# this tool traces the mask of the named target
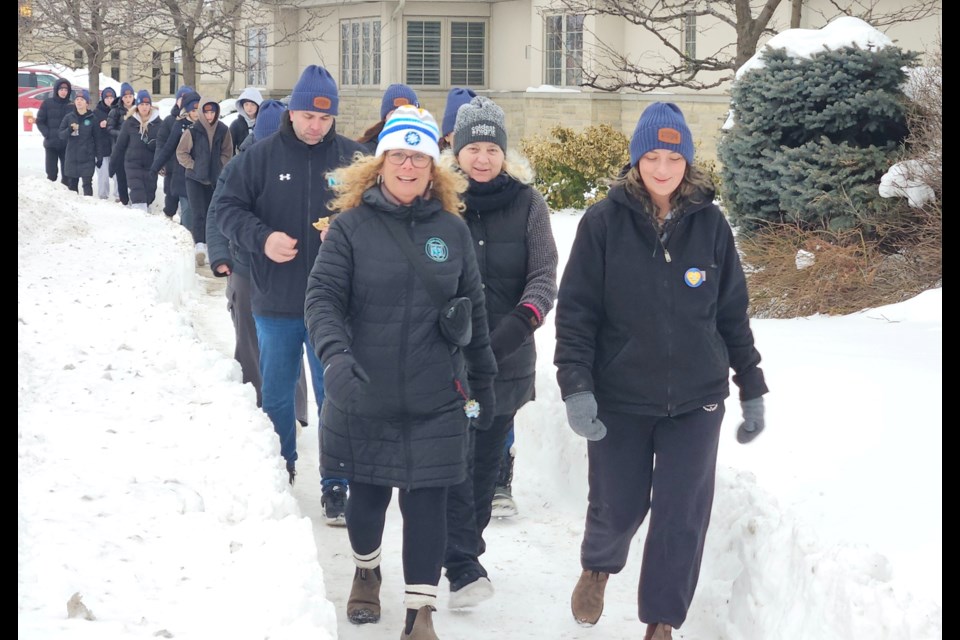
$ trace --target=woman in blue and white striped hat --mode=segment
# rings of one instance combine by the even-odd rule
[[[325,399],[322,410],[321,470],[348,478],[351,488],[345,516],[356,569],[346,611],[349,621],[358,624],[376,622],[380,616],[380,563],[385,514],[396,487],[404,520],[403,558],[406,618],[402,639],[436,640],[432,621],[446,542],[446,512],[448,488],[465,481],[472,428],[488,429],[495,404],[492,383],[497,370],[489,338],[483,290],[470,233],[459,214],[465,179],[450,168],[439,164],[438,125],[428,111],[402,105],[389,116],[380,135],[375,156],[361,157],[329,176],[336,196],[330,207],[339,212],[329,228],[308,281],[304,315],[311,343],[324,366]],[[441,332],[439,299],[468,298],[472,307],[466,331],[456,338]]]

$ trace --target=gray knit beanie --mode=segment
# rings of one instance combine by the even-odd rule
[[[490,99],[484,96],[476,96],[468,103],[462,105],[458,110],[454,130],[454,138],[453,145],[454,155],[459,154],[463,147],[475,142],[492,142],[496,144],[506,153],[507,145],[507,137],[504,121],[504,111]]]

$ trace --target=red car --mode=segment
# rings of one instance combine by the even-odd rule
[[[18,99],[18,109],[24,109],[28,108],[37,110],[44,100],[53,96],[53,87],[39,87],[19,94]],[[69,97],[71,102],[75,99],[77,92],[83,87],[73,87]],[[94,106],[90,104],[90,109]]]
[[[21,94],[39,88],[47,88],[52,87],[55,82],[61,77],[48,69],[28,67],[18,67],[18,93]]]

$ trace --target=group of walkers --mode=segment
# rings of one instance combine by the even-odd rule
[[[89,92],[80,88],[71,102],[72,87],[68,80],[60,79],[54,84],[53,95],[41,104],[35,121],[44,139],[46,176],[53,182],[59,178],[69,189],[93,196],[93,179],[96,174],[98,197],[105,200],[112,197],[123,205],[147,211],[157,197],[158,177],[163,176],[163,213],[170,218],[180,212],[180,222],[192,233],[198,267],[206,262],[206,214],[217,177],[253,125],[262,97],[254,87],[237,101],[242,113],[229,129],[220,120],[220,105],[216,100],[203,98],[189,86],[179,87],[169,115],[162,120],[148,90],[136,91],[130,83],[122,83],[119,97],[112,87],[102,89],[98,103],[92,107]],[[240,139],[235,144],[231,131]]]
[[[579,575],[571,599],[572,618],[586,626],[600,623],[607,580],[625,567],[633,537],[649,514],[650,523],[643,554],[638,603],[646,640],[666,640],[684,622],[695,590],[712,503],[719,435],[732,367],[744,419],[736,438],[747,444],[763,430],[766,386],[749,324],[747,287],[730,227],[714,200],[714,185],[694,163],[694,139],[678,106],[654,102],[641,115],[629,144],[630,164],[613,180],[608,196],[584,213],[558,287],[558,254],[544,197],[532,186],[532,171],[525,159],[509,147],[505,113],[495,102],[464,86],[450,90],[440,125],[408,85],[391,85],[384,93],[378,120],[355,142],[336,132],[340,93],[333,78],[322,66],[305,68],[286,106],[247,88],[238,100],[239,116],[228,129],[219,119],[219,105],[187,87],[177,93],[175,111],[161,123],[146,91],[121,90],[120,101],[106,88],[94,110],[82,91],[72,107],[46,107],[47,176],[55,180],[58,160],[70,187],[90,194],[94,164],[126,183],[133,204],[152,202],[157,173],[166,176],[164,213],[178,209],[216,276],[228,277],[227,298],[236,333],[236,358],[277,434],[291,485],[296,477],[298,425],[307,425],[307,376],[318,404],[323,513],[328,523],[346,526],[355,567],[345,615],[354,624],[377,623],[381,613],[381,562],[386,513],[396,488],[403,521],[402,562],[405,586],[401,640],[437,640],[433,617],[445,568],[451,609],[474,606],[495,595],[492,578],[480,560],[487,547],[483,536],[493,514],[516,514],[509,487],[513,472],[515,419],[520,408],[535,398],[536,332],[556,305],[554,362],[570,428],[587,440],[589,493]],[[57,83],[61,102],[70,88]]]

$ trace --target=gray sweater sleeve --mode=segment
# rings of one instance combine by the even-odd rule
[[[540,313],[541,322],[553,308],[558,292],[557,278],[558,252],[550,224],[549,209],[543,197],[535,188],[531,187],[532,193],[526,233],[527,253],[527,281],[519,303],[533,305]]]

